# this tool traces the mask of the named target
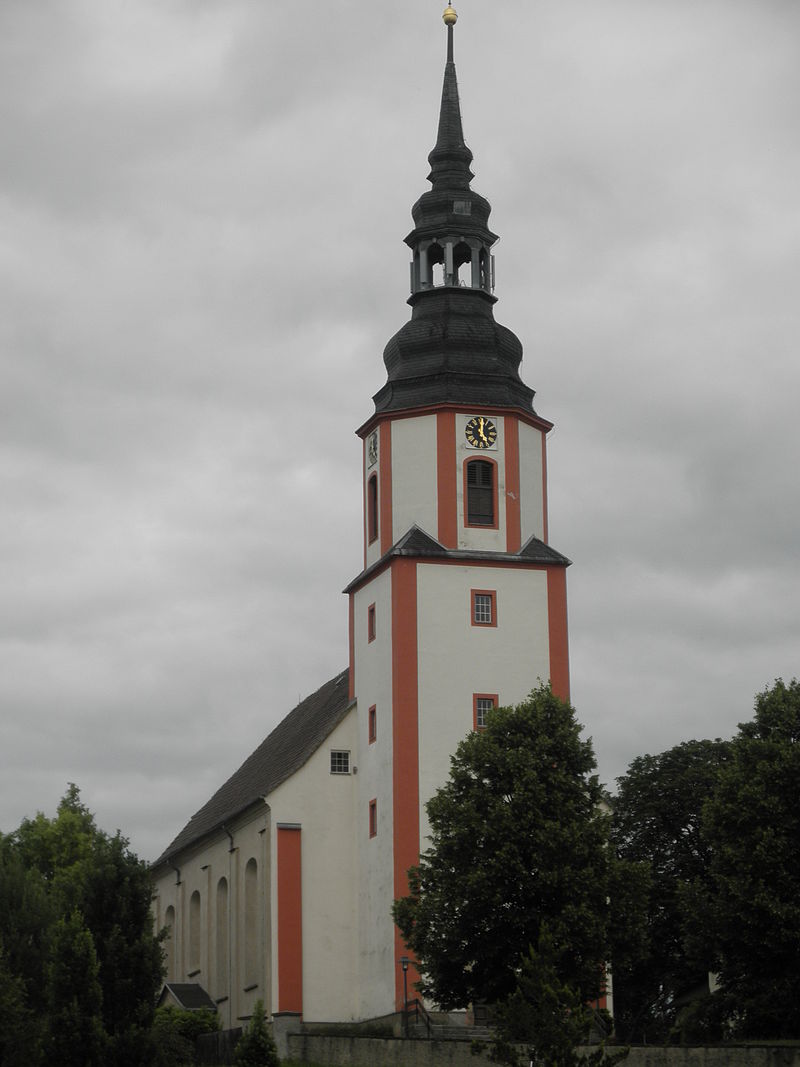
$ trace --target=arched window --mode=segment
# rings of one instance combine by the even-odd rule
[[[445,284],[446,280],[445,273],[445,256],[444,249],[438,242],[434,242],[429,246],[427,255],[428,263],[428,269],[430,273],[430,282],[433,287],[439,287]]]
[[[454,283],[462,287],[471,287],[472,281],[472,249],[464,242],[460,242],[455,245],[453,252],[454,260]]]
[[[190,897],[189,918],[189,972],[193,973],[200,970],[201,962],[201,900],[199,891],[194,891]]]
[[[367,485],[367,510],[368,542],[372,543],[378,538],[378,482],[376,474],[372,474],[369,479]]]
[[[228,983],[229,961],[229,928],[228,905],[228,884],[227,879],[223,877],[218,881],[216,899],[216,943],[215,947],[216,965],[216,981],[215,986],[217,998],[229,995]]]
[[[245,986],[251,988],[259,983],[259,963],[261,940],[258,888],[258,869],[256,860],[252,857],[248,862],[245,869],[244,901],[245,923]]]
[[[175,909],[171,904],[166,910],[165,917],[165,925],[167,932],[165,940],[166,956],[165,962],[166,968],[166,979],[173,979],[176,977],[175,970]]]
[[[467,462],[466,481],[466,492],[467,500],[466,517],[467,525],[492,527],[496,525],[495,512],[495,468],[493,462],[478,459]]]

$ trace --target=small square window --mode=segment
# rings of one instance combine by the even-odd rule
[[[471,590],[471,624],[477,626],[489,626],[493,627],[497,625],[497,613],[496,592],[492,590]]]
[[[377,836],[377,800],[374,799],[369,802],[369,835],[371,838]]]
[[[477,732],[486,728],[488,715],[492,710],[498,706],[498,698],[496,694],[473,694],[473,727]]]
[[[367,622],[368,642],[374,641],[376,636],[376,614],[375,605],[374,603],[368,606],[368,618]]]
[[[368,709],[368,742],[371,744],[375,742],[377,735],[377,727],[376,706],[374,705]]]
[[[330,774],[350,774],[350,752],[343,750],[331,750],[330,757]]]

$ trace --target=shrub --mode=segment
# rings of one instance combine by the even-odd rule
[[[256,1003],[250,1023],[236,1047],[235,1060],[237,1067],[279,1067],[279,1061],[277,1051],[272,1037],[267,1028],[263,1003],[259,999]]]

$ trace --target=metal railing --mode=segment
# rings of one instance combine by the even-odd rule
[[[432,1037],[433,1027],[433,1023],[429,1013],[422,1002],[417,998],[406,1002],[404,1013],[404,1032],[407,1037],[409,1032],[409,1027],[413,1019],[415,1025],[421,1022],[425,1025],[428,1039]]]

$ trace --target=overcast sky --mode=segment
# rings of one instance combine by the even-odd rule
[[[428,186],[426,158],[435,138],[445,47],[441,0],[301,4],[280,0],[4,0],[0,6],[0,307],[1,408],[0,831],[55,804],[73,780],[105,829],[121,828],[142,858],[153,858],[294,704],[347,664],[345,584],[361,569],[359,426],[385,378],[382,347],[407,318],[409,207]],[[556,424],[549,445],[551,543],[575,562],[568,574],[573,702],[595,744],[602,779],[610,785],[634,756],[696,737],[731,736],[765,685],[800,673],[800,3],[789,0],[459,0],[456,52],[465,135],[475,155],[473,187],[493,202],[499,319],[524,342],[523,379],[537,391],[535,409]]]

